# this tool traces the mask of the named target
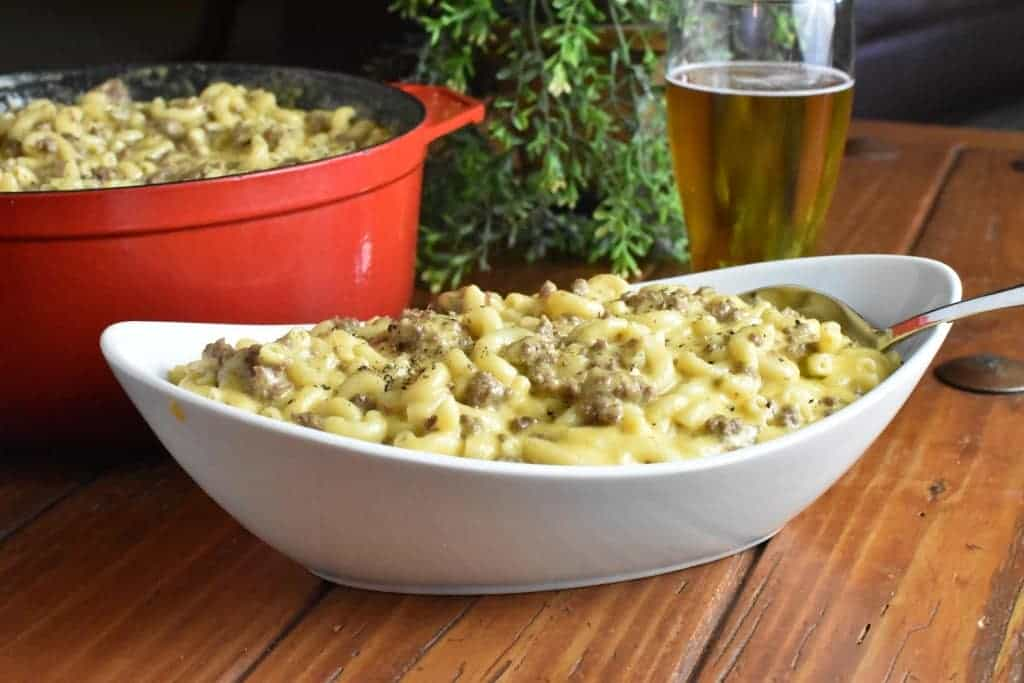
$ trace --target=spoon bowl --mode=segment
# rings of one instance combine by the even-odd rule
[[[814,289],[797,285],[784,285],[758,288],[740,295],[748,304],[760,299],[781,308],[790,308],[805,316],[839,323],[845,334],[856,342],[881,351],[912,335],[936,325],[987,312],[1024,305],[1024,284],[1022,284],[937,308],[918,314],[883,329],[876,328],[851,306],[843,301]]]

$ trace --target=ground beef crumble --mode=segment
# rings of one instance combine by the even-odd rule
[[[307,412],[293,415],[293,420],[298,424],[303,426],[322,430],[323,428],[324,420],[322,416]]]
[[[479,433],[483,428],[483,421],[478,417],[464,414],[460,416],[460,427],[463,438]]]
[[[279,399],[295,387],[287,376],[286,368],[280,367],[270,367],[260,363],[261,345],[254,345],[248,347],[240,352],[245,375],[250,391],[254,396],[263,401],[273,401]]]
[[[227,359],[234,355],[236,351],[234,347],[226,342],[224,338],[221,338],[216,341],[206,345],[202,354],[203,358],[214,362],[218,368],[222,366]]]
[[[715,415],[707,421],[705,426],[707,431],[718,438],[725,446],[727,450],[731,450],[753,444],[756,440],[759,431],[757,427],[735,418],[729,418],[723,415]]]
[[[462,402],[475,407],[481,407],[500,404],[505,398],[507,391],[504,385],[488,372],[481,371],[474,374],[467,383],[462,393]]]
[[[732,302],[727,299],[720,299],[710,303],[707,307],[708,312],[717,320],[722,323],[734,322],[737,318],[738,314],[738,310]]]
[[[522,432],[536,423],[538,419],[526,416],[521,416],[511,420],[509,424],[509,429],[514,433]]]
[[[365,412],[366,411],[376,409],[376,402],[374,398],[361,393],[352,395],[349,399],[352,403]]]
[[[669,310],[686,311],[695,303],[694,295],[685,287],[648,286],[625,294],[620,300],[636,313],[644,313],[663,310]]]

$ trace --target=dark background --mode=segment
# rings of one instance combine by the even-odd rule
[[[148,2],[43,0],[36,2],[3,2],[0,6],[0,72],[127,61],[225,60],[319,67],[360,74],[370,71],[379,79],[397,78],[410,72],[415,60],[416,28],[387,12],[387,0],[308,2],[297,0],[152,0]],[[857,114],[865,117],[1024,129],[1024,3],[1020,0],[855,0],[858,23]]]
[[[321,67],[359,74],[375,61],[387,71],[409,70],[415,62],[416,27],[387,11],[388,0],[313,2],[288,0],[146,0],[139,2],[103,0],[41,0],[37,2],[0,2],[0,68],[2,72],[116,62],[178,60],[216,60]],[[402,51],[396,63],[395,50]]]

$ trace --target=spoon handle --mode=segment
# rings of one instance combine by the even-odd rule
[[[886,347],[920,330],[973,315],[990,311],[1024,305],[1024,284],[1008,288],[937,308],[896,324],[886,331],[891,335],[886,341]]]

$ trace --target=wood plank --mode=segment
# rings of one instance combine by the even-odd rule
[[[955,162],[959,152],[954,144],[920,144],[856,135],[849,140],[836,191],[819,246],[820,254],[865,253],[907,253],[921,233],[939,192]]]
[[[420,660],[407,679],[411,682],[447,680],[529,681],[544,680],[664,681],[685,679],[694,671],[706,645],[758,552],[753,550],[710,564],[649,579],[576,590],[520,596],[492,596],[483,599]]]
[[[697,680],[773,680],[964,681],[1021,680],[1024,655],[1024,467],[1018,427],[1024,416],[1024,397],[972,395],[949,389],[928,375],[886,434],[834,488],[772,540],[751,574]],[[962,274],[967,296],[1024,281],[1024,176],[1010,169],[1017,153],[971,150],[963,152],[919,244],[917,253],[948,262]],[[1006,312],[958,322],[939,359],[984,350],[1020,355],[1024,321],[1019,312]]]
[[[871,120],[855,120],[851,127],[851,136],[863,136],[907,144],[956,145],[966,147],[1024,151],[1024,132],[964,127],[913,124],[896,122]]]
[[[41,454],[9,452],[0,454],[0,543],[9,536],[28,524],[50,507],[94,477],[98,469],[90,464],[77,461],[60,462]]]
[[[749,550],[727,560],[650,579],[575,590],[478,598],[409,596],[374,593],[345,588],[335,589],[305,617],[254,671],[250,681],[311,680],[350,681],[525,680],[550,679],[659,680],[685,675],[696,666],[704,646],[757,553]]]
[[[117,469],[72,495],[0,546],[0,668],[6,680],[207,680],[237,677],[258,659],[280,633],[322,595],[322,582],[248,534],[217,506],[174,464],[163,459]]]
[[[437,596],[412,596],[372,592],[336,587],[303,619],[254,671],[248,681],[387,681],[398,680],[439,640],[463,617],[476,600],[471,597]]]

